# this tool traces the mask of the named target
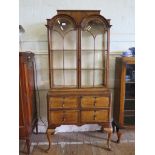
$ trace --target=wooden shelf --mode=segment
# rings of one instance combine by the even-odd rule
[[[105,86],[103,85],[93,85],[95,86],[91,85],[81,85],[81,88],[87,88],[85,87],[90,88],[101,88]]]
[[[94,49],[81,49],[81,51],[94,51]],[[106,51],[108,50],[100,49],[95,49],[95,51]]]
[[[59,52],[66,51],[71,51],[69,52],[73,51],[76,52],[78,50],[74,49],[53,49],[49,51],[55,51]]]
[[[127,81],[124,83],[129,84],[135,84],[135,81]]]
[[[60,52],[65,51],[77,51],[77,49],[52,49],[49,51],[56,51]],[[81,49],[81,51],[83,51],[88,52],[86,51],[90,52],[92,52],[90,51],[94,52],[94,49]],[[99,52],[106,51],[107,53],[107,50],[97,49],[95,49],[95,52]]]
[[[105,70],[105,68],[81,68],[81,70]]]
[[[124,116],[126,117],[135,116],[135,110],[124,110]]]
[[[54,68],[49,70],[77,70],[77,68],[63,68],[65,69],[61,68]],[[105,70],[105,68],[83,68],[80,70]]]
[[[53,88],[77,88],[77,85],[53,85]]]
[[[65,69],[61,68],[54,68],[49,70],[77,70],[77,68],[63,68]]]
[[[123,100],[135,100],[135,98],[126,98]]]

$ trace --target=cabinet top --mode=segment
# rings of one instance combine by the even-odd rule
[[[26,63],[32,61],[33,61],[34,57],[34,53],[30,52],[19,52],[19,59],[20,63]]]
[[[110,23],[110,19],[106,19],[105,17],[100,14],[100,10],[57,10],[57,15],[56,15],[52,18],[51,19],[47,19],[47,23],[46,27],[47,25],[49,26],[53,25],[56,19],[61,18],[68,18],[68,20],[72,21],[74,23],[79,24],[77,25],[81,24],[81,22],[85,19],[93,18],[93,20],[100,20],[106,24],[108,28],[109,27],[110,28],[111,27]]]
[[[76,12],[74,13],[84,13],[84,12],[96,14],[100,14],[100,11],[102,10],[57,10],[57,14],[60,14],[65,13],[65,14],[73,12],[72,13]]]
[[[29,51],[25,52],[19,52],[19,56],[26,56],[24,57],[30,56],[34,56],[34,53],[33,53]]]
[[[122,62],[125,63],[133,63],[134,65],[135,61],[135,57],[116,57],[116,61]]]

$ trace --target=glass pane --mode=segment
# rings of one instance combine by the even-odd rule
[[[128,99],[134,99],[135,97],[135,84],[133,83],[126,83],[126,87],[125,98]]]
[[[87,87],[92,86],[93,86],[93,70],[82,70],[81,74],[82,76],[82,86],[87,86],[85,87],[89,86]]]
[[[126,69],[126,82],[131,82],[129,81],[134,82],[135,80],[135,65],[133,64],[127,64]]]
[[[91,87],[103,86],[105,78],[105,74],[106,60],[107,40],[106,25],[98,18],[97,18],[91,17],[93,18],[85,19],[84,19],[82,24],[81,41],[81,49],[82,47],[81,56],[81,67],[82,69],[86,69],[88,70],[83,70],[81,74],[82,78],[82,86],[93,86]]]
[[[126,116],[124,119],[124,124],[127,125],[135,125],[135,116]]]
[[[125,102],[124,109],[127,110],[135,110],[135,100],[125,100]]]
[[[82,31],[81,34],[81,49],[86,49],[89,50],[87,49],[93,50],[94,48],[94,39],[91,33],[87,31]]]
[[[54,76],[53,82],[54,80],[54,85],[59,86],[63,86],[64,85],[64,81],[63,70],[53,70],[53,78]]]
[[[51,52],[53,52],[53,60],[51,60],[51,63],[53,63],[53,78],[54,86],[56,87],[74,86],[78,85],[77,84],[77,55],[76,51],[77,47],[77,34],[76,29],[74,24],[70,18],[64,17],[60,17],[56,19],[55,20],[53,26],[51,36],[52,34],[51,45],[52,47]],[[73,69],[75,70],[70,70]]]
[[[82,27],[83,29],[81,30],[88,31],[94,36],[94,37],[98,35],[99,34],[103,34],[103,32],[105,29],[105,25],[103,24],[104,23],[99,20],[95,18],[91,18],[93,19],[88,19],[88,20],[84,22],[86,23],[82,23]]]
[[[68,68],[72,69],[76,69],[76,62],[77,64],[76,59],[76,51],[64,51],[64,68],[68,69]]]
[[[95,68],[98,68],[96,69],[100,68],[100,69],[104,68],[103,63],[103,52],[101,51],[95,51]]]
[[[103,81],[104,75],[103,74],[103,70],[95,70],[94,72],[95,74],[94,79],[95,77],[94,82],[94,86],[102,86],[103,85]]]
[[[101,50],[107,50],[107,31],[102,31],[102,33],[99,33],[95,38],[95,48]]]
[[[95,51],[95,55],[94,56],[94,51],[92,50],[85,50],[81,51],[81,64],[82,68],[87,68],[94,69],[92,68],[101,69],[105,68],[103,60],[103,52],[101,51]]]
[[[76,40],[76,31],[70,31],[67,33],[66,34],[64,37],[64,49],[69,49],[76,50],[76,43],[77,45]]]
[[[70,49],[76,49],[76,33],[73,22],[66,18],[62,17],[61,18],[57,18],[55,21],[54,26],[53,24],[52,38],[51,42],[52,40],[51,46],[52,44],[52,49],[65,49],[63,48]]]
[[[53,68],[56,69],[63,69],[63,51],[53,51]]]
[[[66,70],[64,71],[65,73],[65,86],[76,86],[77,82],[76,76],[77,78],[76,74],[76,70]]]
[[[93,69],[93,64],[94,56],[94,52],[92,49],[91,51],[87,50],[85,51],[81,51],[81,64],[82,68],[88,68]]]
[[[60,35],[61,34],[55,31],[52,31],[52,49],[55,50],[60,49],[58,50],[63,49],[63,37]]]
[[[102,34],[98,34],[95,38],[95,49],[98,49],[103,50],[104,49],[103,46],[104,35],[101,33]]]
[[[56,32],[60,33],[60,35],[64,36],[66,33],[74,29],[74,24],[72,23],[73,22],[68,19],[63,17],[59,18],[58,17],[55,21],[53,28],[53,30],[58,31]]]

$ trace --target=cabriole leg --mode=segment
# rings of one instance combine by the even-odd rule
[[[47,137],[49,144],[48,149],[46,151],[48,152],[50,150],[51,146],[51,135],[53,135],[55,131],[54,129],[47,129]]]
[[[112,128],[104,128],[104,130],[108,135],[107,141],[108,149],[111,150],[111,145],[110,144],[112,132]]]

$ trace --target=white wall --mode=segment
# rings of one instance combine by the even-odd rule
[[[58,0],[51,0],[53,1],[47,0],[20,0],[19,19],[19,23],[24,26],[26,32],[23,38],[23,50],[32,50],[35,52],[47,52],[47,43],[46,28],[45,26],[47,17],[48,18],[50,18],[56,14],[56,10],[59,9],[94,9],[101,10],[101,14],[107,18],[111,19],[111,24],[113,25],[111,29],[111,51],[126,50],[130,45],[130,47],[134,45],[134,0],[79,0],[66,0],[62,0],[64,1]]]
[[[101,10],[101,15],[108,19],[111,19],[111,24],[113,25],[111,29],[111,36],[110,47],[111,51],[110,60],[110,87],[113,92],[114,84],[115,62],[115,57],[119,55],[121,51],[127,50],[130,47],[134,46],[135,31],[134,28],[135,23],[134,18],[134,0],[62,0],[20,0],[19,3],[20,4],[19,9],[19,24],[23,26],[25,30],[24,34],[21,38],[21,51],[31,51],[35,53],[36,62],[37,70],[37,81],[39,89],[39,92],[41,100],[40,106],[41,110],[40,109],[40,114],[44,121],[46,121],[46,94],[49,87],[48,70],[48,58],[47,54],[48,50],[47,41],[47,34],[45,24],[46,26],[46,19],[56,15],[56,10],[61,9],[63,10],[68,9],[72,10],[77,9],[77,10],[82,9],[91,10]],[[91,128],[86,126],[80,129],[82,130],[86,130]],[[67,128],[62,128],[57,131],[63,131],[67,130]],[[40,130],[44,131],[44,126],[42,130],[40,125]],[[75,130],[75,127],[71,128]],[[92,131],[94,129],[91,127]]]

